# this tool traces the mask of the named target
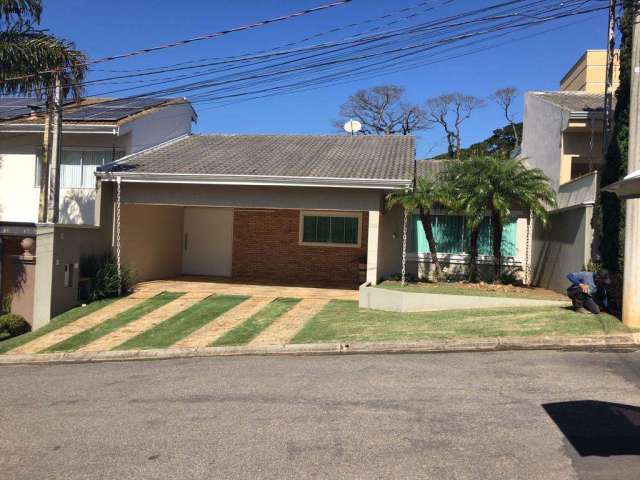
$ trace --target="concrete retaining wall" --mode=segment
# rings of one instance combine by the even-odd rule
[[[359,288],[359,308],[401,312],[413,312],[470,309],[521,307],[566,306],[568,302],[513,298],[436,294],[406,292],[369,286],[371,284],[365,283]]]

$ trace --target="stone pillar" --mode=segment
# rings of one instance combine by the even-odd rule
[[[367,268],[366,281],[373,285],[377,284],[379,277],[378,262],[379,264],[379,249],[380,227],[380,220],[381,216],[379,211],[369,211],[368,220],[368,237],[367,260]]]
[[[55,229],[54,225],[38,225],[36,237],[37,252],[35,270],[36,276],[34,290],[33,317],[33,322],[32,327],[34,330],[48,324],[51,318],[51,313],[53,286],[54,262],[54,251]]]

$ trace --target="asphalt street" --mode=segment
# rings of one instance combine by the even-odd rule
[[[172,479],[341,478],[518,479],[640,479],[640,353],[539,352],[500,352],[492,353],[213,358],[93,364],[0,366],[0,479]]]

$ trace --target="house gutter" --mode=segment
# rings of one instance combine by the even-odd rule
[[[410,188],[413,180],[379,179],[340,178],[322,177],[293,177],[234,175],[184,174],[140,173],[126,172],[96,172],[97,177],[104,181],[114,181],[119,177],[122,182],[133,183],[155,183],[217,185],[256,186],[318,187],[353,188],[380,189],[384,190]]]
[[[85,124],[63,124],[63,128],[62,133],[103,134],[118,136],[119,134],[119,126],[112,124],[103,124],[99,125]],[[44,133],[44,125],[31,123],[25,124],[13,123],[0,124],[0,133]]]

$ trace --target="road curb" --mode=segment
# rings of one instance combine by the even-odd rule
[[[10,354],[0,355],[0,365],[107,362],[122,361],[208,357],[274,355],[380,354],[385,353],[431,353],[476,352],[533,350],[628,351],[640,350],[640,333],[602,336],[581,336],[561,337],[557,336],[521,337],[503,337],[391,342],[361,342],[275,345],[259,347],[240,346],[236,347],[217,347],[179,348],[93,352],[68,352],[37,354]]]

